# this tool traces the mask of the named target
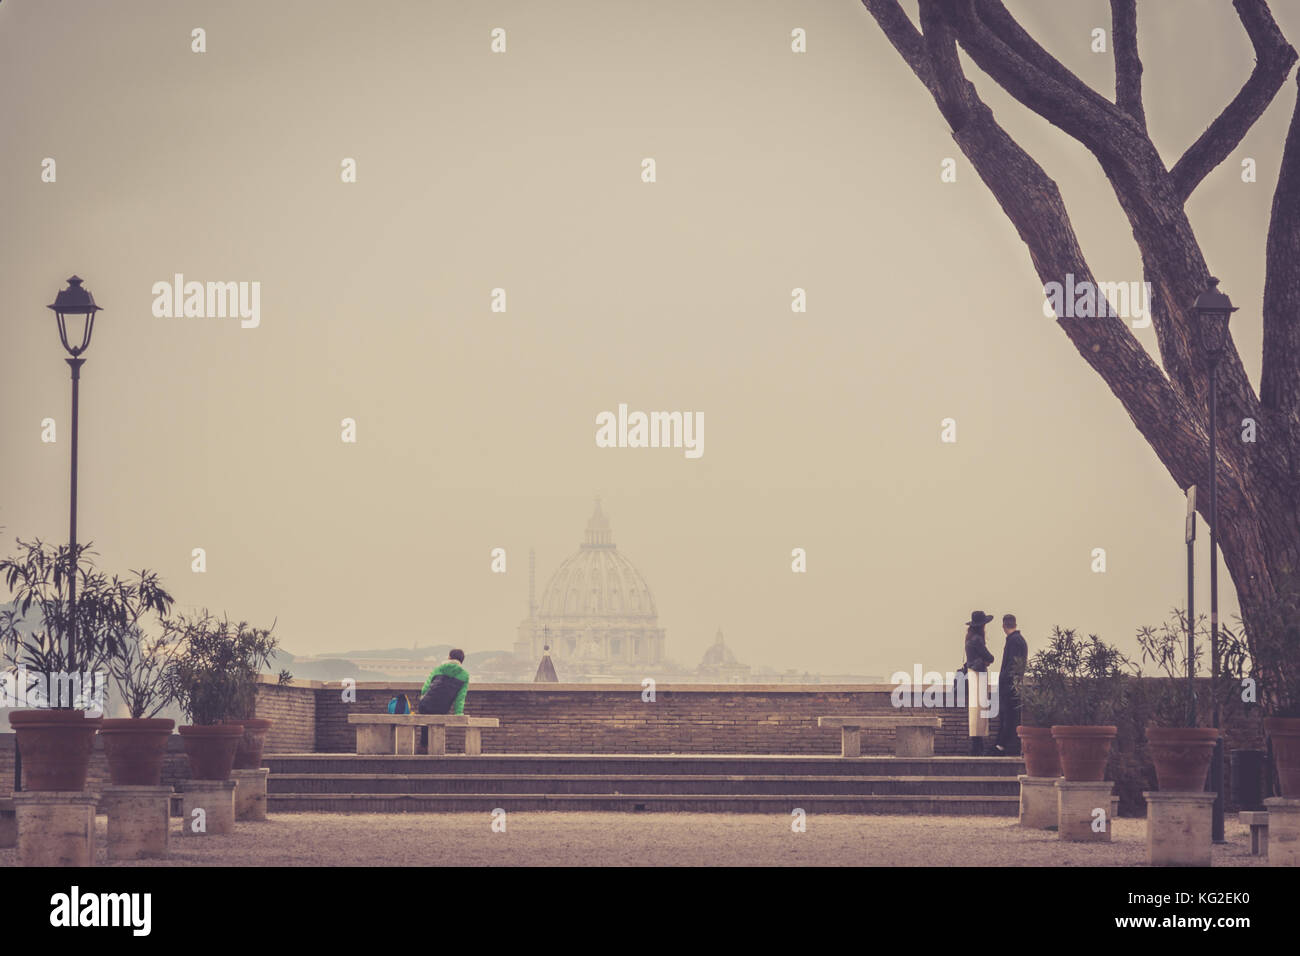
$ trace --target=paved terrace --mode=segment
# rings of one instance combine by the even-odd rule
[[[190,838],[180,835],[180,820],[174,818],[170,859],[113,866],[394,866],[638,866],[646,865],[865,866],[1145,866],[1145,820],[1117,819],[1111,844],[1062,844],[1054,833],[1021,829],[1010,819],[985,817],[807,815],[807,832],[792,832],[790,814],[676,814],[513,812],[506,815],[506,833],[492,832],[489,813],[343,815],[326,813],[273,814],[266,823],[238,823],[233,836]],[[1230,817],[1226,827],[1227,844],[1213,848],[1213,867],[1263,866],[1261,859],[1250,856],[1248,830]],[[99,863],[105,865],[106,817],[98,817]],[[16,850],[0,850],[0,867],[15,865]]]

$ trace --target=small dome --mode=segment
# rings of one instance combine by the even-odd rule
[[[724,642],[721,628],[716,635],[714,644],[706,651],[701,662],[700,667],[735,666],[737,661],[734,655]]]

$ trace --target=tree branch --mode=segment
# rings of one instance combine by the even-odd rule
[[[1037,162],[1004,131],[963,73],[956,49],[956,35],[949,22],[945,0],[919,0],[923,33],[919,33],[894,0],[862,0],[898,52],[932,93],[941,111],[953,127],[953,137],[1027,245],[1036,272],[1044,285],[1073,273],[1076,283],[1093,280],[1057,187]],[[1207,439],[1202,422],[1128,328],[1124,320],[1113,315],[1088,319],[1058,318],[1058,323],[1087,363],[1096,370],[1181,487],[1201,481]],[[1235,467],[1224,468],[1224,506],[1244,503]]]
[[[1116,104],[1145,130],[1146,121],[1142,99],[1141,82],[1143,67],[1138,54],[1137,41],[1136,0],[1111,0],[1112,20],[1112,43],[1115,67]]]
[[[1237,95],[1174,165],[1171,174],[1179,200],[1185,202],[1199,183],[1235,149],[1246,133],[1269,105],[1285,81],[1298,54],[1281,33],[1264,0],[1234,0],[1234,6],[1254,48],[1257,62],[1250,76]]]
[[[1135,134],[1130,117],[1078,79],[1028,35],[998,0],[948,0],[940,10],[963,48],[979,67],[1017,100],[1083,144],[1104,163],[1128,162],[1122,148]]]
[[[1300,369],[1300,98],[1299,94],[1284,146],[1277,187],[1274,194],[1266,246],[1266,275],[1263,305],[1263,358],[1261,380],[1261,405],[1290,423],[1292,433],[1300,433]]]
[[[1136,119],[1079,82],[1020,27],[999,0],[949,0],[939,8],[963,48],[984,72],[1023,105],[1075,138],[1097,157],[1133,228],[1155,296],[1151,315],[1165,372],[1173,383],[1200,406],[1205,396],[1204,375],[1200,374],[1187,309],[1209,275],[1169,175],[1154,145]],[[1225,363],[1225,385],[1237,386],[1232,359]],[[1242,398],[1243,405],[1254,401],[1253,394]]]

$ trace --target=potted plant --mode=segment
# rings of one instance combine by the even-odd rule
[[[1141,685],[1151,717],[1144,734],[1160,791],[1204,791],[1216,744],[1220,737],[1219,728],[1197,726],[1197,708],[1194,693],[1187,686],[1188,655],[1186,615],[1175,610],[1175,623],[1166,620],[1159,628],[1144,627],[1136,633],[1143,664],[1155,664],[1164,676],[1150,678]],[[1232,668],[1225,666],[1221,650],[1220,686],[1212,689],[1212,694],[1222,697],[1225,681],[1231,681]],[[1194,642],[1191,659],[1196,672],[1200,674],[1201,644]],[[1222,648],[1238,649],[1233,633],[1224,628]],[[1203,616],[1198,622],[1197,634],[1209,642]]]
[[[278,641],[272,635],[275,623],[270,628],[263,630],[251,630],[247,633],[244,654],[245,665],[240,668],[241,686],[237,710],[227,722],[242,724],[243,734],[237,746],[233,769],[246,770],[260,768],[267,734],[273,723],[271,719],[256,717],[256,704],[258,680],[263,668],[269,666],[278,646]],[[278,676],[279,685],[285,685],[291,678],[291,674],[282,668]]]
[[[1054,702],[1047,693],[1036,693],[1028,684],[1032,678],[1028,664],[1025,679],[1022,683],[1022,714],[1027,723],[1016,727],[1017,734],[1021,742],[1026,774],[1031,777],[1061,777],[1060,758],[1056,743],[1051,734],[1050,727],[1060,721]]]
[[[111,579],[94,568],[89,545],[78,546],[74,557],[67,546],[53,547],[38,540],[18,543],[20,554],[0,561],[0,573],[14,601],[0,615],[0,647],[18,669],[24,686],[34,679],[37,688],[16,688],[36,709],[11,711],[9,717],[16,734],[26,788],[33,790],[79,791],[85,788],[94,736],[101,721],[105,660],[115,651],[134,610],[165,613],[172,601],[153,576],[143,572],[134,580]],[[74,606],[71,584],[75,573],[76,597]]]
[[[1289,568],[1281,574],[1276,597],[1252,622],[1248,634],[1251,656],[1252,672],[1258,692],[1258,700],[1265,715],[1263,726],[1271,744],[1280,797],[1300,798],[1300,575]]]
[[[175,695],[167,674],[177,651],[176,637],[166,630],[148,635],[142,625],[140,609],[133,607],[134,613],[126,633],[108,660],[109,674],[130,717],[102,720],[99,733],[103,743],[113,785],[160,786],[167,745],[175,725],[175,720],[157,718],[157,714],[174,701]]]
[[[1055,627],[1048,646],[1036,654],[1028,663],[1022,698],[1029,714],[1038,721],[1050,722],[1050,734],[1057,747],[1062,775],[1069,781],[1100,781],[1104,779],[1107,756],[1119,729],[1111,722],[1123,705],[1128,693],[1127,658],[1092,634],[1086,641],[1077,638],[1074,630]],[[1028,772],[1028,746],[1040,747],[1042,740],[1026,746]]]
[[[196,617],[182,617],[168,624],[167,630],[178,638],[179,650],[168,672],[171,689],[192,724],[179,727],[194,779],[221,780],[229,778],[238,747],[245,736],[244,718],[254,712],[257,676],[269,663],[277,644],[269,629],[251,628],[245,621],[233,625],[225,615],[219,621],[206,610]],[[260,748],[256,758],[260,762]]]

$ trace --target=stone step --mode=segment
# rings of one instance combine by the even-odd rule
[[[1012,776],[849,776],[822,774],[809,775],[599,774],[383,773],[318,774],[272,773],[268,778],[269,794],[404,794],[523,793],[534,794],[718,794],[730,796],[767,794],[852,795],[931,795],[949,794],[1017,796],[1018,781]]]
[[[604,811],[774,813],[788,816],[795,807],[810,813],[977,815],[1017,816],[1019,796],[961,795],[852,795],[758,794],[738,796],[699,794],[563,794],[509,793],[419,794],[415,793],[361,794],[268,793],[269,812],[489,812],[498,808],[508,811]]]
[[[1012,780],[1025,771],[1020,758],[992,757],[899,758],[875,755],[851,758],[826,755],[808,756],[752,755],[643,755],[491,754],[469,757],[462,754],[400,756],[308,753],[304,754],[265,754],[263,764],[276,774],[426,773],[431,774],[598,774],[602,775],[689,774],[909,776],[1005,776]]]

